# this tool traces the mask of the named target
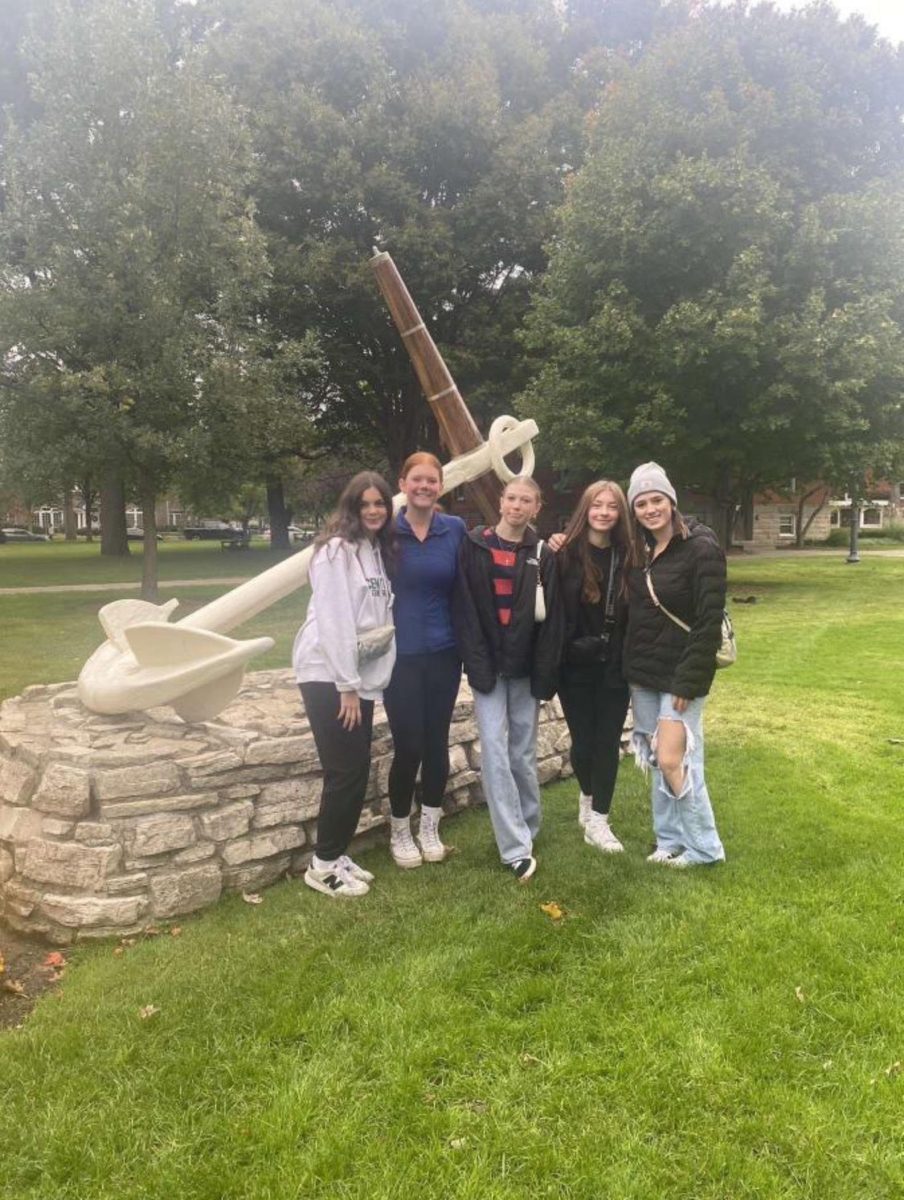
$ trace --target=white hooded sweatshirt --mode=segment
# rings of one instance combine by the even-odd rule
[[[315,552],[309,571],[312,594],[305,620],[296,637],[293,649],[293,665],[297,682],[331,682],[342,692],[356,691],[362,699],[379,700],[390,678],[396,657],[395,640],[383,655],[358,665],[357,636],[364,631],[392,624],[393,595],[378,545],[365,538],[354,543],[334,536]]]

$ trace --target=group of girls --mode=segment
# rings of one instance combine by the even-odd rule
[[[363,808],[368,783],[374,702],[382,696],[395,748],[389,776],[391,859],[403,870],[443,860],[449,852],[438,833],[449,768],[449,731],[464,664],[473,695],[480,744],[482,784],[501,861],[521,883],[536,872],[535,842],[542,822],[535,750],[540,700],[559,694],[571,739],[571,762],[580,787],[579,816],[586,843],[607,854],[624,850],[609,823],[627,709],[633,702],[635,751],[639,765],[652,771],[652,811],[656,845],[648,860],[681,869],[724,859],[703,774],[703,707],[713,679],[725,597],[725,559],[711,529],[679,513],[674,489],[660,466],[647,462],[632,474],[627,499],[618,484],[602,480],[588,486],[563,533],[543,544],[534,530],[542,499],[534,479],[519,475],[503,489],[498,523],[468,531],[461,519],[437,509],[443,488],[441,463],[431,454],[417,453],[405,461],[399,483],[406,502],[394,520],[390,490],[380,475],[362,471],[349,482],[315,549],[310,571],[312,598],[292,658],[324,773],[315,851],[304,878],[309,887],[332,896],[361,896],[374,878],[346,854]],[[412,829],[412,801],[420,772],[421,804],[417,835]]]

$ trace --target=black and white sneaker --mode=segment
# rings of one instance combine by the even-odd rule
[[[510,868],[519,883],[525,883],[532,877],[536,870],[537,866],[537,860],[530,856],[510,864]]]
[[[341,859],[335,862],[314,866],[321,861],[314,859],[307,869],[304,876],[304,882],[313,889],[331,897],[359,897],[369,892],[369,885],[365,880],[357,878],[343,863]]]

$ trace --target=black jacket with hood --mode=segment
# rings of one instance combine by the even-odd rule
[[[545,653],[555,654],[556,636],[539,637],[543,624],[535,621],[536,586],[539,569],[546,594],[547,620],[556,621],[560,606],[555,601],[556,574],[554,556],[547,546],[542,547],[540,565],[537,560],[537,534],[529,527],[517,549],[510,624],[504,627],[499,621],[493,586],[491,549],[485,536],[486,526],[477,526],[462,542],[459,553],[459,568],[453,602],[453,617],[458,647],[472,690],[484,693],[492,691],[499,677],[510,678],[531,677],[533,695],[540,699],[548,699],[552,694],[545,683],[556,675],[554,667],[542,660]]]
[[[648,567],[657,599],[692,628],[687,633],[656,607],[648,590],[644,568],[634,567],[628,573],[628,624],[623,653],[623,671],[628,683],[689,699],[705,696],[710,690],[715,672],[715,655],[721,639],[721,626],[726,594],[726,558],[712,529],[689,517],[687,536],[676,535]]]

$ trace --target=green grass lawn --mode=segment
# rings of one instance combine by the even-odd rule
[[[99,543],[68,543],[57,539],[50,543],[0,544],[0,588],[37,587],[66,584],[141,582],[143,549],[140,543],[130,543],[130,553],[126,558],[101,557]],[[160,580],[251,576],[280,560],[263,540],[253,542],[249,548],[238,552],[222,550],[218,542],[167,540],[158,544]]]
[[[623,764],[612,822],[628,853],[607,859],[582,844],[573,782],[548,788],[537,879],[521,889],[497,867],[485,811],[458,817],[446,830],[461,852],[443,866],[399,873],[381,846],[362,856],[378,880],[363,902],[333,903],[292,881],[271,888],[256,908],[235,897],[184,924],[182,936],[146,940],[116,957],[110,944],[76,949],[59,995],[43,1000],[21,1029],[0,1035],[0,1196],[14,1200],[253,1200],[385,1198],[712,1200],[811,1197],[815,1200],[898,1200],[904,1193],[904,1060],[902,952],[904,725],[900,697],[904,636],[904,560],[874,556],[851,568],[840,559],[733,560],[730,593],[759,601],[734,608],[740,663],[718,677],[708,715],[708,779],[729,861],[723,867],[678,873],[644,863],[650,840],[646,787],[630,761]],[[254,630],[278,629],[284,662],[301,601],[292,598],[254,622]],[[82,613],[53,609],[74,640],[94,616],[89,602]],[[550,899],[568,913],[556,924],[539,907]],[[68,675],[50,656],[39,663],[49,679]],[[148,1021],[138,1016],[145,1004],[160,1008]]]

